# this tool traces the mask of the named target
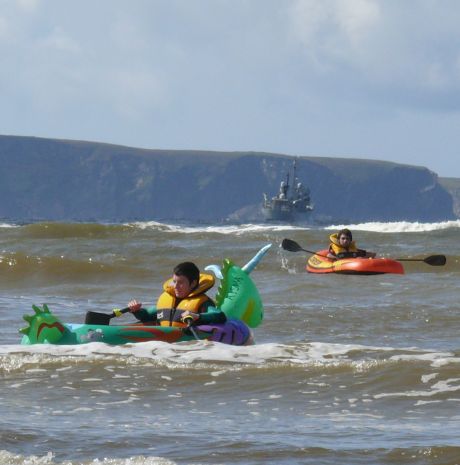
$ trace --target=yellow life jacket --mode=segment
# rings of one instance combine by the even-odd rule
[[[359,252],[354,241],[351,241],[349,247],[347,248],[341,246],[338,239],[338,233],[335,233],[330,235],[329,240],[330,238],[330,246],[329,248],[330,252],[337,256],[340,254],[355,253]]]
[[[163,286],[164,291],[158,299],[156,307],[158,320],[161,326],[170,326],[185,327],[186,325],[181,320],[182,314],[187,311],[199,313],[201,307],[206,301],[212,300],[204,293],[214,286],[215,280],[213,276],[209,274],[201,273],[199,280],[198,287],[191,292],[187,297],[178,301],[174,291],[173,279],[171,278],[166,281]]]

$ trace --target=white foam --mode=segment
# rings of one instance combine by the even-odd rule
[[[70,461],[66,460],[63,462],[55,461],[55,456],[52,452],[48,452],[46,455],[42,456],[14,454],[4,450],[0,450],[0,464],[17,465],[175,465],[176,462],[160,457],[153,457],[137,456],[126,458],[110,458],[87,460],[74,460]]]
[[[405,221],[395,222],[370,222],[354,224],[349,224],[345,225],[343,224],[327,226],[325,229],[330,230],[339,230],[346,227],[352,230],[358,230],[374,232],[389,233],[397,233],[406,232],[410,233],[415,232],[424,232],[451,229],[460,229],[460,220],[456,220],[454,221],[448,221],[431,223],[409,222]]]
[[[454,378],[437,382],[425,390],[415,390],[404,392],[398,392],[384,393],[378,394],[374,396],[375,399],[393,397],[430,397],[449,392],[456,392],[460,391],[459,378]]]
[[[190,234],[197,233],[215,233],[225,235],[242,235],[248,233],[272,231],[270,232],[296,230],[305,230],[310,228],[304,227],[288,225],[266,224],[252,224],[252,223],[237,225],[205,225],[191,226],[167,224],[151,221],[147,222],[140,222],[130,223],[130,225],[140,229],[149,229],[173,232],[176,233]]]
[[[449,352],[428,352],[424,353],[415,353],[396,355],[391,357],[391,360],[396,361],[428,361],[432,367],[438,368],[446,365],[452,363],[460,363],[460,358]]]
[[[94,360],[116,361],[130,365],[141,364],[151,364],[167,366],[172,369],[182,369],[184,365],[190,368],[201,368],[204,364],[214,366],[219,374],[231,370],[239,370],[246,366],[270,366],[274,364],[284,366],[292,366],[299,365],[315,367],[326,367],[347,366],[356,371],[366,371],[378,365],[388,363],[406,363],[425,361],[432,367],[439,367],[449,364],[459,364],[460,358],[449,352],[441,352],[409,348],[377,347],[352,344],[335,344],[318,342],[308,343],[285,344],[269,343],[250,346],[234,346],[206,341],[195,341],[173,344],[156,341],[142,343],[113,346],[98,342],[72,346],[65,346],[38,344],[29,346],[17,345],[8,345],[0,346],[0,372],[29,370],[32,364],[35,370],[42,368],[43,364],[63,365],[67,367],[71,358],[75,369],[77,364],[90,362]],[[84,378],[90,383],[93,378]]]
[[[432,380],[436,378],[438,375],[438,373],[431,373],[433,374],[425,375],[421,376],[421,380],[423,383],[427,383]]]
[[[356,230],[385,233],[402,233],[424,232],[451,229],[460,229],[460,220],[427,223],[403,221],[391,222],[370,222],[351,224],[337,224],[321,227],[313,225],[308,226],[304,225],[300,226],[277,224],[260,224],[250,223],[238,225],[233,224],[225,225],[198,225],[192,226],[162,223],[153,221],[129,223],[128,225],[136,228],[157,230],[165,232],[169,232],[186,234],[205,233],[215,233],[225,235],[243,235],[248,233],[290,231],[315,229],[320,230],[338,230],[346,227],[350,229]]]

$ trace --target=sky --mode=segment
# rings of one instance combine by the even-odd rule
[[[105,142],[143,148],[273,152],[291,155],[375,159],[427,167],[442,177],[460,177],[460,0],[34,0],[0,0],[0,134]]]

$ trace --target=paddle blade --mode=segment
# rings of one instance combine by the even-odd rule
[[[85,320],[85,324],[98,325],[109,325],[111,319],[113,315],[112,315],[101,313],[90,311],[89,310],[86,314]]]
[[[297,252],[303,250],[299,245],[299,244],[292,240],[285,238],[283,240],[281,245],[283,249],[292,252]]]
[[[435,255],[425,258],[423,261],[428,264],[432,266],[444,266],[446,263],[446,256],[444,255]]]

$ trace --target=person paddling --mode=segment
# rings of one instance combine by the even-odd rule
[[[333,259],[354,258],[358,257],[367,258],[375,258],[376,253],[367,251],[362,249],[358,249],[352,238],[352,234],[350,230],[345,228],[336,233],[330,235],[330,245],[327,257]]]
[[[173,269],[173,276],[164,283],[163,288],[164,292],[160,295],[156,306],[148,309],[142,308],[142,303],[136,300],[131,300],[128,304],[129,311],[141,322],[155,322],[162,326],[186,327],[191,325],[221,323],[226,323],[226,317],[224,313],[216,308],[213,300],[206,295],[207,291],[213,287],[215,281],[212,275],[200,272],[197,266],[192,262],[182,262]]]

